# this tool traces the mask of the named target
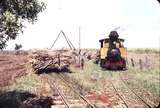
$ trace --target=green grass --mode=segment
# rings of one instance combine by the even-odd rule
[[[74,78],[79,81],[79,83],[83,85],[84,88],[88,88],[88,90],[93,91],[97,91],[102,90],[107,80],[113,80],[113,81],[118,79],[119,77],[119,76],[118,72],[114,71],[108,71],[104,69],[103,69],[98,65],[93,63],[95,62],[91,61],[87,63],[86,62],[84,69],[82,70],[72,68],[73,73],[70,76]],[[113,74],[110,74],[111,73]]]
[[[29,98],[32,97],[36,96],[35,93],[35,88],[41,84],[41,82],[40,78],[36,75],[32,73],[27,75],[16,79],[16,81],[11,85],[1,88],[0,95],[0,106],[3,108],[19,108],[23,102],[24,101]]]
[[[139,88],[138,92],[142,91],[150,93],[150,97],[153,97],[154,102],[158,102],[160,99],[160,73],[158,65],[156,65],[152,68],[140,70],[139,68],[134,68],[130,66],[129,66],[128,70],[124,72],[118,71],[110,71],[104,70],[98,65],[93,63],[95,62],[91,61],[88,61],[90,62],[86,62],[83,70],[75,68],[72,65],[70,69],[74,73],[68,73],[67,75],[76,81],[79,86],[79,91],[87,93],[90,92],[94,92],[105,91],[110,83],[107,81],[111,80],[116,86],[119,90],[123,91],[124,87],[124,86],[120,80],[119,72],[120,73],[122,73],[123,78],[128,78],[129,85],[134,88]],[[30,93],[35,93],[37,87],[44,87],[44,85],[41,78],[35,74],[32,73],[25,76],[18,78],[17,79],[12,85],[2,88],[0,92],[1,96],[0,100],[2,100],[5,98],[14,99],[11,104],[13,104],[17,102],[17,98],[23,101],[23,96],[25,95],[21,95],[25,92]],[[159,51],[154,49],[134,49],[130,50],[129,48],[129,52],[138,53],[159,53]],[[155,60],[156,64],[159,63],[157,58]],[[110,72],[112,73],[112,77],[110,76]],[[143,96],[144,92],[140,94]],[[142,88],[145,90],[140,90]],[[113,92],[114,94],[114,91],[110,91]]]
[[[20,77],[21,78],[16,79],[16,80],[12,85],[4,87],[3,90],[12,91],[16,90],[17,91],[25,91],[32,92],[36,86],[38,86],[40,83],[40,78],[35,74],[28,74],[28,75]]]
[[[137,87],[135,86],[143,88],[147,90],[152,94],[156,96],[160,96],[160,73],[158,68],[154,68],[156,69],[148,70],[144,70],[144,71],[137,69],[128,70],[128,72],[124,74],[123,75],[127,77],[128,76],[132,76],[133,79],[129,80],[131,86]]]
[[[160,100],[160,76],[159,67],[155,67],[151,69],[147,69],[141,70],[138,68],[128,67],[130,68],[126,71],[112,71],[102,70],[99,65],[95,64],[91,61],[87,63],[86,64],[83,70],[80,70],[72,68],[73,73],[70,76],[77,80],[78,80],[79,84],[83,85],[83,87],[89,91],[94,92],[102,91],[105,90],[106,84],[106,83],[110,83],[106,81],[109,80],[111,80],[116,86],[119,90],[123,91],[125,89],[124,86],[124,85],[120,79],[119,73],[124,77],[122,78],[127,78],[129,83],[129,86],[134,89],[137,88],[139,88],[137,92],[138,93],[139,93],[145,97],[145,95],[143,94],[149,93],[150,96],[148,97],[156,103]],[[112,77],[111,78],[110,72],[112,73]],[[147,93],[142,93],[145,92]],[[114,94],[114,91],[113,92]]]
[[[128,50],[128,52],[130,52],[140,54],[148,54],[152,53],[159,54],[160,53],[160,49],[156,48],[130,48],[126,50]]]
[[[91,62],[86,63],[84,68],[83,70],[77,69],[72,68],[72,71],[75,72],[70,75],[70,76],[77,80],[78,80],[79,84],[83,86],[86,90],[91,91],[97,91],[102,89],[104,82],[107,78],[108,76],[109,78],[109,74],[104,71],[102,71],[101,67],[98,65],[93,63],[93,61],[89,61]]]

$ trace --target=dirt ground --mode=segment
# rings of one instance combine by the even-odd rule
[[[29,59],[27,54],[18,54],[14,52],[15,53],[1,53],[0,51],[0,87],[3,87],[14,82],[16,78],[27,74],[27,64]],[[107,74],[104,72],[97,69],[100,69],[99,66],[91,65],[91,67],[83,70],[84,71],[83,73],[81,72],[73,73],[76,74],[70,77],[74,77],[78,76],[78,78],[84,78],[85,82],[85,84],[84,84],[84,80],[83,83],[84,85],[86,84],[88,88],[95,88],[93,83],[95,83],[95,85],[102,84],[100,85],[104,85],[99,82],[102,82],[103,74],[107,79]],[[109,91],[107,92],[93,93],[88,93],[86,96],[88,99],[96,103],[97,101],[97,105],[101,103],[106,106],[109,107],[115,107],[119,108],[121,107],[117,105],[121,105],[123,106],[122,102],[117,99],[115,98],[117,98],[113,91]],[[143,68],[152,69],[160,65],[158,60],[159,56],[156,54],[146,55],[148,54],[141,54],[129,53],[128,56],[128,64],[131,64],[131,58],[133,59],[135,63],[135,67],[139,68],[139,59],[141,59],[142,60]],[[89,79],[93,80],[92,76],[96,75],[94,76],[97,76],[93,79],[96,81],[91,83],[91,82]],[[30,100],[25,101],[28,102],[27,104],[30,102]],[[117,77],[114,78],[117,80],[118,83]],[[107,87],[109,86],[106,86],[103,88]],[[78,80],[79,82],[81,81],[79,80]],[[106,85],[108,84],[106,83],[105,83]],[[34,98],[37,99],[37,98],[38,97]],[[8,92],[7,95],[8,97]],[[98,85],[97,87],[99,87]],[[31,99],[31,103],[32,101]],[[25,103],[24,105],[26,105]],[[44,91],[43,92],[44,94]]]
[[[27,61],[27,56],[24,54],[8,53],[0,53],[0,87],[5,86],[14,81],[15,79],[16,78],[26,74],[26,64],[28,60]]]

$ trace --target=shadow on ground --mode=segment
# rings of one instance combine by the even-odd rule
[[[29,98],[31,98],[35,97],[35,95],[28,92],[14,91],[11,91],[7,92],[0,92],[0,108],[19,108],[22,104],[23,102]]]
[[[127,68],[125,69],[111,69],[101,68],[102,71],[106,71],[115,72],[127,72],[128,69]]]
[[[67,68],[60,68],[62,69],[54,68],[44,68],[46,69],[41,69],[36,72],[37,74],[50,73],[71,73],[71,71]]]
[[[53,102],[51,98],[49,97],[43,97],[37,96],[28,92],[16,91],[11,91],[7,92],[0,92],[0,108],[51,108],[52,102]]]

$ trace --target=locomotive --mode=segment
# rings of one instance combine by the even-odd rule
[[[127,48],[125,48],[123,44],[124,40],[119,38],[119,33],[118,35],[117,31],[111,31],[109,35],[109,38],[107,38],[99,40],[100,44],[100,65],[103,69],[104,68],[111,70],[121,70],[126,69],[126,62],[127,52]]]

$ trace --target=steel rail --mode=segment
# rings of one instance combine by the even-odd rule
[[[57,86],[53,81],[52,78],[51,79],[49,75],[47,75],[48,78],[45,77],[45,78],[53,91],[55,88],[58,94],[61,98],[61,99],[66,107],[66,108],[70,108],[69,103],[68,103],[66,98],[65,98],[64,94],[62,94]]]
[[[126,107],[129,108],[130,108],[127,104],[126,102],[120,94],[119,92],[118,94],[118,91],[112,82],[113,81],[109,81],[111,84],[117,95],[123,102]],[[109,73],[112,78],[112,75],[110,71]]]
[[[129,106],[120,94],[110,79],[109,81],[116,94],[120,99],[120,101],[121,99],[126,107],[127,108],[131,108]],[[109,73],[112,78],[112,75],[110,71]]]
[[[95,108],[95,107],[91,102],[78,92],[69,84],[70,82],[65,80],[61,74],[58,74],[58,76],[70,89],[79,96],[82,100],[86,102],[88,106],[89,104],[90,108]]]
[[[156,106],[152,103],[153,104],[151,105],[150,106],[151,102],[150,104],[148,103],[141,97],[136,93],[135,92],[131,87],[130,88],[128,82],[127,82],[123,79],[121,74],[119,73],[120,78],[121,80],[131,92],[141,100],[144,104],[148,106],[148,108],[152,108],[152,106],[153,105]]]

